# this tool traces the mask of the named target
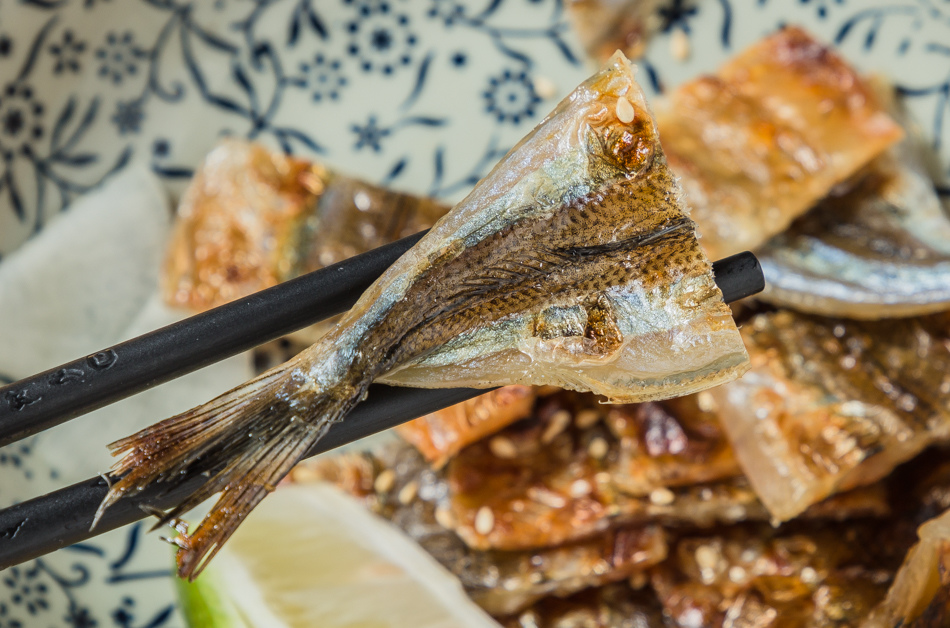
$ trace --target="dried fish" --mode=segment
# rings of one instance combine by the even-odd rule
[[[391,520],[458,577],[471,597],[490,613],[499,616],[514,614],[547,595],[565,596],[586,588],[625,579],[635,572],[641,573],[666,558],[665,534],[657,525],[619,527],[606,534],[553,548],[516,552],[493,551],[485,552],[473,551],[454,533],[439,522],[435,504],[445,496],[444,482],[408,447],[394,447],[377,454],[351,455],[326,459],[304,465],[308,471],[303,482],[330,481],[360,498],[377,513]],[[395,482],[385,491],[366,492],[363,487],[376,485],[375,478],[388,471],[395,473]],[[410,500],[401,500],[400,496],[406,486],[417,486]]]
[[[385,189],[346,176],[317,163],[271,151],[262,145],[228,138],[210,152],[196,172],[181,200],[162,276],[163,297],[171,305],[202,311],[250,294],[431,227],[449,208],[435,201]],[[313,341],[332,325],[324,322],[300,337]]]
[[[758,247],[783,230],[829,192],[902,137],[902,129],[889,116],[869,85],[837,54],[798,28],[787,28],[755,44],[725,64],[715,76],[700,77],[680,87],[670,97],[668,105],[657,112],[657,123],[671,168],[679,175],[707,254],[719,257]]]
[[[409,252],[389,268],[333,330],[292,360],[201,406],[112,444],[113,453],[125,455],[112,469],[117,478],[98,513],[123,496],[158,481],[174,483],[187,472],[208,474],[207,485],[160,520],[166,523],[217,493],[221,496],[192,534],[177,536],[180,576],[193,578],[250,512],[319,438],[365,395],[372,381],[422,386],[545,384],[598,392],[615,401],[640,401],[689,394],[735,378],[747,368],[747,356],[733,320],[680,201],[675,179],[668,169],[649,110],[628,61],[620,54],[570,95]],[[618,101],[630,103],[635,117],[625,124],[618,117]]]
[[[509,427],[498,434],[511,441],[519,454],[513,458],[496,455],[488,440],[476,443],[461,451],[445,468],[447,496],[437,506],[440,519],[474,549],[524,550],[557,545],[593,536],[620,525],[659,523],[675,526],[709,527],[716,524],[771,519],[768,513],[734,463],[704,471],[695,458],[716,450],[729,450],[724,438],[705,440],[701,437],[676,454],[662,453],[654,459],[638,438],[616,435],[601,423],[584,429],[572,427],[546,445],[539,438],[546,428],[546,419],[562,409],[571,396],[563,395],[547,400],[539,408],[534,419]],[[816,518],[833,518],[886,515],[889,509],[884,488],[877,486],[837,496],[832,502],[816,504],[804,516]],[[485,507],[492,512],[493,524],[490,530],[481,530],[477,524],[478,513]],[[607,455],[595,456],[589,444],[598,439],[606,443]],[[593,395],[574,395],[574,407],[597,403]],[[640,469],[658,469],[654,477],[657,484],[646,483]],[[626,424],[634,410],[621,406],[623,434],[629,429]],[[678,425],[674,414],[665,416],[664,425]],[[732,454],[719,453],[725,459]]]
[[[709,535],[684,537],[675,544],[670,560],[653,572],[652,584],[665,608],[665,613],[680,626],[698,627],[737,626],[797,628],[852,626],[864,619],[884,595],[903,554],[912,542],[909,533],[878,525],[848,523],[843,525],[800,525],[793,529],[776,529],[766,526],[740,526]]]
[[[709,392],[740,464],[764,504],[779,521],[793,518],[812,504],[836,492],[878,480],[934,442],[950,437],[950,331],[947,315],[876,322],[863,322],[816,318],[788,312],[758,315],[741,329],[752,359],[752,369],[741,380]]]
[[[616,583],[581,592],[567,598],[548,597],[515,616],[502,621],[505,628],[662,628],[668,625],[662,615],[662,607],[650,591],[633,591],[627,584]]]
[[[906,317],[950,309],[950,220],[943,208],[913,140],[909,138],[874,161],[857,187],[842,195],[828,197],[784,232],[768,242],[758,253],[766,279],[766,289],[761,298],[775,304],[810,313],[859,319]]]
[[[495,432],[513,422],[530,416],[534,408],[535,394],[532,388],[527,386],[507,386],[396,427],[397,433],[414,446],[435,466],[440,467],[465,446]]]

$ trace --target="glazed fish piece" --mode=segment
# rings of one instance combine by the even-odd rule
[[[683,537],[672,546],[671,559],[653,572],[652,584],[665,608],[665,614],[681,626],[750,626],[776,628],[834,627],[855,626],[868,615],[885,594],[904,553],[912,543],[912,529],[863,523],[804,525],[776,530],[770,526],[738,526],[714,534]]]
[[[428,461],[439,468],[464,447],[485,437],[518,420],[532,416],[536,395],[533,388],[528,386],[507,386],[395,427],[395,431],[405,440],[417,448]]]
[[[116,479],[99,513],[124,495],[158,481],[174,483],[187,472],[208,474],[208,484],[162,519],[164,524],[216,494],[221,496],[192,534],[177,537],[180,576],[193,578],[239,524],[317,440],[363,398],[372,381],[421,386],[494,386],[508,384],[545,384],[594,391],[616,401],[640,401],[689,394],[735,378],[747,368],[747,356],[733,320],[681,204],[675,179],[666,164],[653,121],[628,61],[619,54],[567,98],[411,250],[386,271],[335,328],[295,358],[212,401],[113,444],[113,452],[124,457],[112,468]]]
[[[489,613],[498,616],[514,614],[547,595],[565,596],[586,588],[625,579],[635,572],[640,574],[666,557],[665,535],[660,527],[656,525],[619,527],[603,535],[552,548],[527,552],[473,551],[437,519],[435,504],[445,496],[444,480],[425,465],[419,456],[407,447],[394,447],[377,455],[369,454],[338,456],[303,465],[290,476],[297,482],[329,481],[360,498],[373,510],[402,529],[447,568],[459,577],[468,594]]]
[[[869,85],[836,53],[798,28],[786,28],[750,47],[722,67],[715,76],[700,77],[678,88],[657,115],[657,123],[671,168],[679,175],[707,254],[715,258],[758,247],[790,225],[829,192],[902,137],[902,129],[889,116]]]
[[[162,276],[162,290],[167,304],[201,311],[253,293],[431,227],[449,208],[431,200],[380,188],[333,171],[320,164],[278,153],[258,144],[229,138],[210,152],[196,172],[180,202]],[[318,327],[325,332],[327,323]]]
[[[810,505],[836,492],[876,481],[927,447],[950,436],[950,334],[946,315],[875,322],[864,322],[816,318],[785,311],[758,315],[742,328],[751,355],[752,369],[739,381],[710,393],[736,456],[761,500],[778,521],[793,518]]]
[[[858,319],[874,319],[912,316],[950,309],[950,219],[945,213],[916,146],[909,138],[875,160],[859,185],[845,194],[828,197],[784,232],[771,240],[757,253],[766,277],[766,288],[761,298],[775,304],[810,313]]]
[[[523,550],[553,546],[597,535],[620,525],[659,523],[666,525],[702,527],[751,520],[768,521],[770,516],[734,463],[696,472],[710,442],[698,436],[678,453],[660,452],[658,465],[639,439],[627,435],[618,437],[603,421],[581,428],[576,424],[589,422],[584,411],[597,404],[593,395],[576,395],[587,398],[587,408],[573,400],[579,410],[572,413],[564,392],[540,406],[534,419],[511,426],[491,438],[472,445],[461,451],[444,469],[447,495],[436,503],[440,522],[452,529],[473,549]],[[877,486],[841,495],[830,503],[815,504],[804,516],[819,518],[887,515],[888,509],[884,487]],[[664,483],[643,485],[642,467],[663,470]],[[606,411],[624,414],[612,421],[630,422],[631,410],[623,407]],[[680,424],[669,414],[659,423],[669,432]],[[625,491],[632,483],[638,488],[653,487],[647,494]]]
[[[669,625],[664,619],[658,600],[649,590],[634,591],[626,583],[616,583],[580,592],[567,598],[547,597],[517,615],[503,620],[505,628],[662,628]]]

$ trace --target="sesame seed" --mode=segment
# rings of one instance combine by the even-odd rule
[[[542,76],[538,76],[533,79],[533,86],[537,95],[541,98],[546,100],[555,97],[557,94],[557,86],[549,79]]]
[[[730,567],[728,574],[729,580],[735,583],[741,583],[745,581],[747,575],[745,569],[737,565]]]
[[[687,35],[682,28],[677,28],[672,32],[670,41],[672,57],[679,62],[684,62],[689,58],[691,53],[689,40]]]
[[[608,452],[608,444],[606,440],[598,436],[591,441],[588,447],[588,453],[594,458],[599,460],[604,458]]]
[[[561,508],[565,506],[567,502],[561,495],[549,489],[545,488],[532,487],[527,490],[528,497],[534,501],[552,508]]]
[[[601,418],[601,414],[596,410],[587,408],[579,411],[575,416],[575,425],[580,429],[588,429],[597,423]]]
[[[656,505],[663,506],[669,505],[673,503],[675,499],[675,496],[673,492],[666,488],[661,487],[654,490],[649,494],[650,502]]]
[[[807,584],[813,584],[818,582],[818,572],[813,568],[807,566],[801,569],[800,576],[801,581]]]
[[[580,479],[573,482],[570,487],[569,492],[571,496],[576,498],[585,496],[591,493],[592,489],[591,484],[586,480]]]
[[[698,566],[702,569],[712,569],[716,567],[719,560],[719,551],[714,547],[707,545],[700,545],[695,551],[694,557]]]
[[[390,469],[385,469],[377,476],[374,482],[374,488],[377,493],[387,493],[393,488],[396,478],[395,472]]]
[[[571,413],[566,410],[559,410],[552,415],[548,424],[541,437],[541,442],[545,444],[550,443],[567,428],[571,421]]]
[[[418,489],[418,483],[415,481],[409,481],[399,492],[397,498],[400,503],[404,505],[407,505],[415,499]]]
[[[625,124],[631,123],[634,119],[635,115],[635,111],[632,104],[630,102],[626,97],[621,97],[617,99],[616,108],[616,114],[619,121]]]
[[[455,520],[453,514],[448,509],[442,508],[437,508],[435,511],[435,518],[437,523],[442,527],[448,529],[454,528],[455,524]]]
[[[487,535],[492,531],[495,521],[494,514],[490,508],[486,506],[482,506],[477,512],[475,517],[474,526],[476,532],[481,535]]]
[[[511,439],[504,436],[494,436],[489,442],[489,448],[493,455],[499,458],[508,459],[516,458],[518,454],[518,450],[515,444]]]

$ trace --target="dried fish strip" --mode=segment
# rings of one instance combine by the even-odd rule
[[[702,246],[709,256],[719,257],[758,247],[783,230],[829,192],[902,137],[902,130],[887,114],[870,87],[836,53],[797,28],[787,28],[750,47],[722,67],[715,76],[701,77],[680,87],[670,97],[670,103],[657,113],[657,122],[670,166],[680,177],[702,239]]]
[[[843,195],[828,197],[784,232],[771,240],[757,253],[766,278],[766,288],[761,298],[772,303],[809,313],[857,319],[875,319],[913,316],[950,309],[950,220],[943,208],[913,140],[909,138],[874,161],[858,186]]]
[[[428,461],[439,467],[466,446],[483,438],[516,421],[530,416],[534,408],[535,398],[534,390],[527,386],[507,386],[502,388],[409,422],[394,428],[399,435],[418,449]]]
[[[742,380],[709,392],[738,459],[761,500],[776,519],[785,521],[804,511],[808,506],[837,492],[876,481],[933,443],[950,437],[950,341],[946,316],[878,322],[863,322],[814,318],[787,311],[756,316],[742,331],[752,357],[752,369]]]
[[[250,294],[431,227],[449,208],[431,200],[391,191],[341,175],[320,164],[274,152],[260,144],[234,139],[224,140],[206,156],[181,199],[162,277],[164,298],[169,304],[201,311]]]

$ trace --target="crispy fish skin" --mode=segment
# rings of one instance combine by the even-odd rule
[[[536,398],[534,388],[526,386],[506,386],[401,425],[394,428],[398,435],[418,449],[426,459],[437,467],[441,467],[464,447],[483,438],[516,421],[531,416]]]
[[[271,151],[263,145],[230,138],[220,143],[206,156],[182,197],[162,274],[162,291],[168,304],[202,311],[250,294],[431,227],[449,208],[432,200],[388,190],[339,174],[317,163]]]
[[[117,479],[100,508],[100,514],[120,497],[157,481],[175,481],[186,473],[206,473],[210,479],[203,488],[160,520],[164,524],[219,492],[221,496],[192,534],[177,536],[179,575],[193,579],[247,515],[326,431],[362,399],[372,381],[424,386],[548,384],[598,392],[616,401],[638,401],[687,394],[733,379],[747,369],[747,353],[681,204],[674,176],[667,167],[654,124],[629,62],[620,54],[567,98],[412,249],[384,273],[334,329],[297,357],[212,401],[112,444],[114,454],[126,454],[112,469]]]
[[[665,608],[665,613],[681,626],[748,626],[780,628],[831,627],[855,626],[867,616],[884,595],[904,551],[912,542],[908,534],[875,524],[860,523],[831,526],[802,525],[777,530],[768,526],[738,526],[711,534],[687,536],[672,544],[671,559],[653,571],[652,584]]]
[[[609,429],[611,412],[622,411],[624,424],[633,411],[623,406],[607,411],[607,421],[581,428],[575,424],[583,409],[574,413],[575,425],[560,426],[559,417],[566,413],[563,399],[550,399],[538,409],[536,419],[507,428],[491,439],[474,444],[461,451],[444,469],[447,494],[436,506],[441,520],[474,549],[527,550],[553,546],[595,536],[620,525],[644,525],[657,522],[674,527],[707,527],[750,520],[768,521],[771,517],[743,476],[735,463],[701,470],[697,461],[729,445],[692,432],[686,432],[696,443],[673,441],[685,446],[674,455],[662,448],[655,457],[623,424],[617,433]],[[877,485],[837,496],[830,502],[817,503],[803,515],[810,518],[834,519],[857,516],[881,516],[889,513],[886,492]],[[668,431],[679,425],[674,416],[666,416],[661,423]],[[644,486],[642,468],[658,471]],[[491,515],[492,527],[479,526],[479,518]],[[597,404],[593,395],[577,395],[591,405]]]
[[[933,443],[950,437],[950,348],[946,315],[878,322],[864,322],[817,318],[784,311],[756,316],[741,330],[751,353],[752,368],[742,380],[710,392],[739,462],[760,498],[775,518],[782,521],[795,517],[812,504],[836,492],[876,481]]]
[[[507,628],[663,628],[671,625],[663,618],[662,609],[656,599],[649,591],[635,591],[625,584],[618,583],[587,590],[566,598],[547,597],[515,616],[503,619],[502,623]]]
[[[766,288],[760,298],[771,303],[809,313],[857,319],[873,319],[915,316],[950,309],[950,221],[941,204],[912,139],[908,138],[874,161],[860,184],[843,195],[829,197],[793,224],[789,230],[773,238],[757,253],[766,279]]]
[[[427,467],[419,455],[407,447],[393,447],[376,454],[344,455],[308,462],[293,471],[291,477],[296,483],[330,482],[360,499],[376,513],[393,522],[460,579],[468,594],[489,613],[498,616],[515,614],[545,596],[566,596],[583,589],[625,579],[636,573],[644,575],[646,570],[666,559],[667,549],[664,531],[658,525],[622,526],[602,535],[551,548],[528,551],[473,551],[450,529],[440,524],[435,505],[446,493],[444,479]]]
[[[834,188],[903,136],[903,132],[878,101],[872,89],[837,54],[798,28],[786,28],[745,50],[721,68],[715,76],[700,77],[675,90],[666,106],[658,111],[657,122],[670,165],[680,177],[706,252],[714,258],[754,249],[784,229]]]

